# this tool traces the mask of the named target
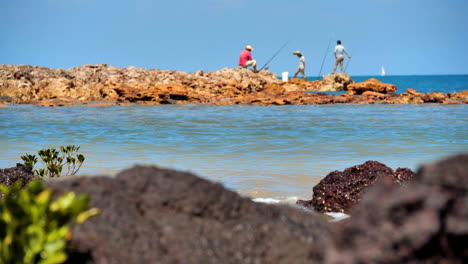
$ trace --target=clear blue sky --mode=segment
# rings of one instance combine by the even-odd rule
[[[317,76],[331,39],[331,43],[321,74],[331,72],[334,58],[332,52],[337,39],[342,40],[343,44],[353,57],[348,66],[348,72],[352,75],[378,75],[382,64],[389,75],[430,74],[468,74],[468,0],[282,0],[65,0],[0,0],[0,64],[25,64],[66,69],[86,64],[104,63],[119,67],[133,66],[150,69],[163,69],[193,72],[198,70],[211,71],[227,67],[236,67],[239,54],[248,43],[254,47],[253,55],[261,67],[286,41],[290,42],[269,65],[271,71],[279,74],[284,71],[294,72],[297,66],[297,57],[291,54],[296,50],[302,50],[307,60],[306,75]]]

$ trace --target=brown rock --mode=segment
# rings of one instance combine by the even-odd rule
[[[74,228],[72,241],[76,246],[69,259],[71,263],[245,263],[322,263],[326,246],[328,245],[328,225],[320,216],[289,206],[279,206],[256,203],[247,198],[243,198],[218,184],[207,181],[188,173],[151,167],[137,166],[119,173],[115,178],[103,177],[91,177],[73,178],[57,181],[48,181],[48,185],[58,191],[56,195],[69,191],[91,194],[91,206],[101,208],[101,214]]]
[[[386,94],[370,91],[365,91],[362,95],[367,97],[382,98],[386,98],[389,96]]]
[[[368,263],[452,263],[457,264],[468,263],[468,154],[464,153],[435,163],[422,166],[413,180],[404,186],[393,186],[382,184],[378,185],[365,194],[360,204],[351,211],[351,218],[338,224],[334,232],[335,247],[328,247],[327,257],[325,263],[335,264]]]
[[[422,98],[424,102],[438,103],[442,103],[443,101],[447,99],[447,95],[443,94],[445,93],[436,92],[432,92],[430,93],[426,93]]]
[[[372,78],[362,82],[348,85],[347,88],[349,94],[358,95],[360,95],[367,91],[369,91],[386,94],[393,94],[397,89],[395,85],[391,84],[385,84],[373,78]]]
[[[400,184],[410,179],[414,176],[414,172],[407,168],[399,168],[395,171],[381,163],[374,161],[368,161],[363,164],[348,168],[342,172],[336,171],[330,173],[317,184],[313,188],[313,196],[311,201],[298,201],[298,203],[311,208],[319,212],[349,212],[360,200],[362,196],[369,188],[373,186],[379,181],[383,181],[389,184]]]
[[[19,180],[21,180],[23,186],[25,185],[32,180],[36,179],[40,179],[38,176],[34,175],[31,168],[19,163],[17,163],[15,167],[10,168],[0,169],[0,184],[7,186],[10,186]]]
[[[332,74],[324,77],[318,91],[345,91],[349,88],[347,87],[355,82],[354,81],[350,76],[345,73],[338,73],[336,74]]]
[[[387,101],[388,103],[401,104],[411,104],[424,103],[424,101],[421,97],[420,95],[413,95],[405,93],[404,93],[388,98]]]
[[[243,68],[225,68],[217,71],[207,72],[199,71],[191,74],[177,71],[150,70],[134,67],[120,68],[102,64],[92,65],[88,64],[66,70],[62,69],[54,69],[25,65],[0,65],[0,101],[16,104],[62,105],[81,104],[95,101],[102,102],[107,101],[113,104],[168,104],[200,103],[223,104],[316,104],[349,103],[365,104],[374,103],[417,103],[432,102],[448,104],[455,103],[467,103],[468,99],[466,93],[454,94],[447,96],[439,93],[423,94],[409,88],[403,97],[393,94],[396,89],[395,85],[385,84],[371,79],[359,84],[353,84],[353,80],[345,73],[327,75],[323,80],[309,81],[294,78],[287,82],[283,82],[274,74],[267,71],[254,72]],[[348,89],[350,95],[368,95],[360,97],[342,97],[335,95],[317,97],[305,95],[292,98],[288,93],[293,92],[316,91],[342,91]],[[284,96],[288,97],[287,101],[280,102]]]
[[[465,91],[462,91],[458,93],[449,93],[448,95],[450,99],[468,99],[468,90],[463,90]]]

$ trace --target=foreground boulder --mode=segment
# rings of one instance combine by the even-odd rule
[[[216,184],[197,177],[193,174],[151,167],[137,166],[119,173],[115,178],[103,177],[87,177],[49,181],[49,186],[58,191],[57,195],[66,191],[90,194],[92,207],[96,207],[102,210],[101,214],[74,228],[72,241],[76,247],[67,263],[319,263],[323,262],[325,248],[329,242],[329,234],[327,223],[318,215],[288,206],[279,206],[256,203]]]
[[[368,161],[363,164],[351,167],[346,169],[342,172],[338,171],[331,172],[316,185],[313,188],[313,195],[312,200],[308,201],[299,200],[297,203],[306,207],[310,207],[319,212],[347,212],[357,204],[361,199],[362,195],[379,181],[383,181],[389,184],[399,184],[412,178],[416,174],[407,168],[399,168],[395,171],[380,162],[374,161]]]
[[[38,178],[38,176],[34,175],[31,168],[19,163],[17,163],[16,167],[1,169],[0,170],[0,184],[8,186],[10,186],[16,182],[16,181],[21,180],[24,187],[24,185],[25,185],[32,180]]]
[[[460,154],[435,163],[422,166],[413,180],[403,187],[380,184],[365,194],[360,204],[351,211],[351,217],[340,224],[334,231],[335,247],[329,247],[326,263],[338,264],[359,263],[448,263],[458,264],[468,263],[468,154]]]

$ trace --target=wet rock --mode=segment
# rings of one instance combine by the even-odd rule
[[[347,90],[349,94],[358,95],[360,95],[367,91],[375,92],[385,94],[394,94],[397,89],[395,85],[391,84],[386,84],[379,81],[373,78],[372,78],[362,82],[358,83],[350,84],[347,86]]]
[[[351,218],[340,223],[333,232],[335,247],[328,247],[326,263],[424,263],[468,263],[468,153],[450,157],[444,160],[422,166],[413,180],[403,187],[379,184],[365,194],[361,202],[351,212]]]
[[[312,200],[308,201],[300,200],[296,203],[308,207],[320,212],[349,212],[361,199],[363,194],[379,181],[383,181],[388,184],[400,184],[411,179],[416,174],[408,168],[399,168],[395,171],[380,162],[374,161],[368,161],[363,164],[351,167],[346,169],[342,172],[338,171],[331,172],[316,185],[313,188],[313,195]]]
[[[32,180],[40,178],[36,176],[35,176],[31,168],[17,162],[16,167],[1,169],[0,170],[0,184],[8,186],[10,186],[16,182],[16,181],[21,180],[24,187],[27,183]]]
[[[319,216],[314,213],[287,206],[279,206],[256,203],[233,192],[226,189],[222,186],[199,178],[192,174],[153,167],[137,166],[119,173],[115,178],[103,177],[87,177],[48,181],[48,185],[60,193],[71,190],[80,193],[88,193],[91,197],[91,206],[101,208],[101,214],[74,228],[72,241],[76,246],[68,263],[308,263],[322,263],[326,246],[328,245],[328,224]]]

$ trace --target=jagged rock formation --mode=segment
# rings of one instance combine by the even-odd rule
[[[290,79],[287,83],[283,85],[287,91],[318,91],[322,92],[333,91],[346,91],[348,86],[349,85],[354,83],[354,80],[348,75],[344,73],[338,73],[336,74],[332,74],[324,77],[323,80],[309,81],[299,78],[294,78]]]
[[[323,213],[328,212],[343,212],[348,213],[354,206],[358,204],[365,192],[369,190],[380,181],[389,184],[401,184],[411,179],[416,174],[408,168],[399,168],[395,171],[380,162],[374,161],[368,161],[363,164],[354,166],[346,169],[342,172],[338,171],[334,171],[330,173],[317,184],[313,188],[313,195],[312,200],[308,201],[300,200],[297,203]]]
[[[10,168],[0,169],[0,184],[7,186],[11,186],[14,183],[19,180],[21,180],[23,186],[25,185],[32,180],[40,178],[33,173],[31,168],[19,163],[14,167]]]
[[[334,227],[334,247],[328,247],[327,257],[325,263],[335,264],[368,263],[408,263],[412,264],[427,263],[450,263],[457,264],[468,263],[468,154],[465,153],[423,166],[417,171],[417,175],[409,183],[402,186],[379,184],[367,192],[360,203],[351,212],[351,217]]]
[[[394,85],[390,84],[385,84],[373,78],[372,78],[360,83],[351,84],[347,86],[348,94],[356,95],[360,95],[371,92],[374,94],[376,93],[379,94],[394,94],[398,88]]]
[[[226,68],[211,72],[199,71],[191,74],[183,72],[151,69],[150,70],[132,67],[120,68],[102,64],[84,65],[66,70],[24,65],[0,65],[0,106],[7,104],[34,104],[46,106],[55,106],[79,104],[127,104],[131,103],[146,104],[203,103],[214,104],[257,104],[264,105],[353,103],[358,104],[389,103],[424,103],[428,102],[447,103],[468,103],[467,93],[457,93],[443,94],[439,93],[423,94],[410,89],[407,93],[394,94],[395,87],[390,84],[383,84],[375,80],[354,84],[352,79],[346,74],[334,74],[317,81],[309,81],[294,79],[287,82],[280,81],[275,74],[267,71],[256,73],[244,68]],[[347,91],[348,95],[336,95],[309,93],[305,91]]]

